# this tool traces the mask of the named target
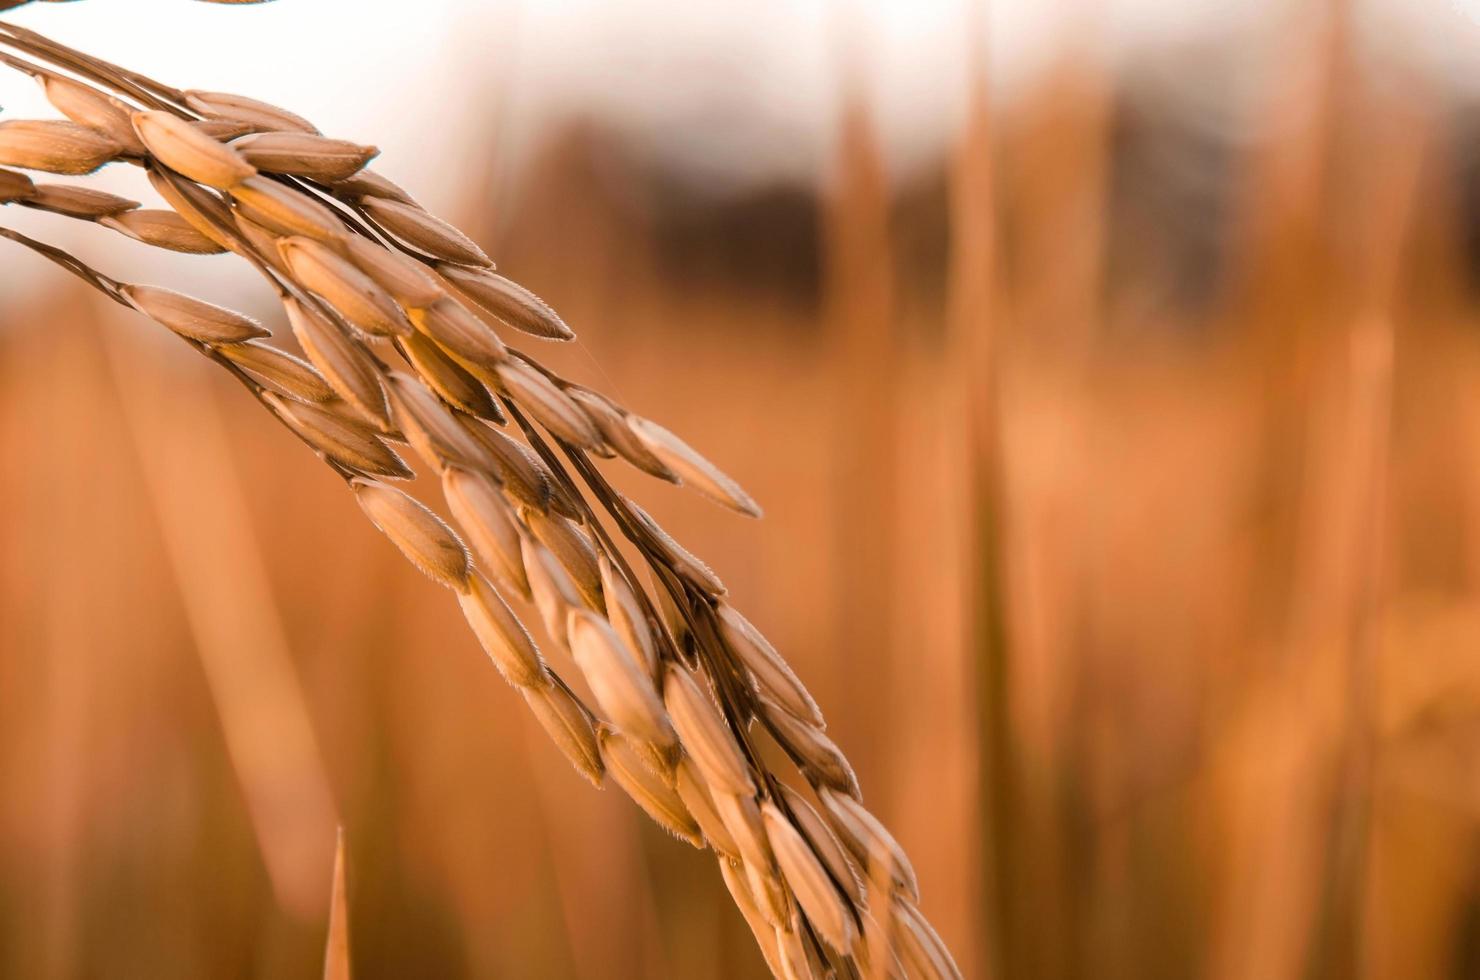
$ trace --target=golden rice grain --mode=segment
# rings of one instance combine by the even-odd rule
[[[230,145],[250,164],[265,172],[303,176],[311,179],[329,182],[349,179],[379,153],[378,148],[301,132],[263,132],[245,136]]]
[[[484,419],[500,420],[502,416],[491,396],[482,383],[445,354],[437,345],[421,333],[414,332],[408,336],[398,339],[398,345],[405,358],[425,384],[445,401],[463,411]]]
[[[256,169],[236,152],[172,113],[159,110],[134,112],[132,122],[136,133],[152,155],[166,166],[190,179],[219,189],[228,190],[257,174]]]
[[[494,586],[480,573],[473,570],[465,588],[458,596],[463,612],[484,650],[507,682],[521,688],[539,686],[545,683],[545,665],[533,640]]]
[[[331,460],[345,467],[371,475],[398,478],[409,478],[414,474],[393,450],[361,425],[356,425],[326,407],[285,399],[270,391],[263,394],[262,400],[296,432]]]
[[[603,618],[585,608],[571,608],[567,614],[566,633],[572,654],[604,714],[622,731],[660,747],[672,746],[675,737],[662,703],[655,692],[650,678]]]
[[[498,364],[495,369],[498,380],[506,393],[526,409],[533,418],[557,437],[578,447],[589,448],[600,444],[600,436],[588,416],[541,372],[521,361],[510,359]]]
[[[389,408],[379,370],[369,356],[348,334],[345,329],[318,308],[290,297],[283,302],[292,329],[307,357],[339,395],[352,405],[367,419],[383,429],[390,427]]]
[[[356,478],[350,482],[360,505],[372,522],[385,533],[410,561],[431,578],[451,588],[464,589],[471,570],[469,556],[454,532],[424,505],[402,490],[374,480]]]
[[[307,195],[261,176],[248,178],[231,188],[231,194],[240,210],[247,218],[278,235],[301,236],[326,242],[338,241],[346,231],[341,221],[326,207]]]
[[[52,120],[11,120],[0,123],[0,164],[67,175],[80,175],[90,173],[115,158],[124,149],[117,141],[96,130],[70,121]]]
[[[415,327],[466,365],[494,366],[507,358],[506,347],[491,327],[468,311],[458,302],[450,297],[444,297],[428,307],[409,310]]]
[[[410,246],[432,257],[453,263],[485,267],[491,265],[491,261],[476,244],[451,225],[418,207],[382,197],[368,196],[361,199],[361,205],[369,216],[384,230]]]
[[[216,119],[227,119],[249,124],[255,128],[264,131],[293,131],[313,134],[319,132],[311,123],[294,113],[255,99],[228,93],[191,90],[184,93],[186,104],[201,115]]]
[[[630,739],[619,732],[604,730],[598,732],[598,742],[605,768],[629,796],[660,826],[676,837],[701,850],[704,846],[704,840],[699,827],[676,792],[650,768]]]
[[[218,352],[278,392],[307,402],[325,402],[334,397],[334,390],[311,365],[294,356],[260,341],[228,344],[217,347]]]
[[[747,516],[761,517],[761,510],[756,502],[730,477],[667,429],[650,420],[636,416],[629,416],[629,426],[646,448],[689,485],[707,496]]]
[[[907,856],[895,839],[875,816],[849,795],[823,787],[817,794],[823,805],[823,813],[837,833],[838,839],[852,854],[860,866],[868,868],[872,861],[881,860],[886,862],[895,888],[901,891],[915,902],[919,901],[918,879]]]
[[[32,195],[22,201],[24,206],[80,218],[95,219],[126,212],[139,206],[139,202],[91,188],[53,184],[36,184]]]
[[[136,309],[179,334],[191,339],[208,343],[236,343],[268,335],[268,331],[250,317],[165,288],[145,285],[128,285],[121,288],[122,294]]]
[[[595,785],[600,786],[604,771],[594,729],[589,717],[572,694],[559,683],[520,689],[529,707],[547,733],[580,773]]]
[[[574,339],[575,334],[553,310],[531,291],[485,268],[469,267],[441,262],[437,270],[474,302],[512,328],[541,338],[566,341]]]
[[[402,372],[390,372],[385,376],[399,428],[428,464],[439,470],[447,463],[459,464],[479,472],[489,471],[495,463],[482,443],[474,438],[433,393],[419,381]]]
[[[278,250],[294,279],[306,289],[321,296],[348,322],[368,334],[382,336],[400,336],[412,333],[412,325],[394,299],[356,266],[318,241],[303,237],[289,237],[278,242]]]
[[[346,237],[341,244],[345,255],[391,296],[408,308],[424,308],[430,306],[445,295],[445,291],[435,276],[421,263],[400,253],[387,248],[368,238],[356,235]]]
[[[824,719],[814,700],[790,667],[763,635],[733,607],[721,600],[715,607],[721,635],[727,646],[751,672],[761,691],[794,716],[818,728],[824,727]]]
[[[634,591],[625,578],[604,553],[597,558],[601,592],[609,621],[645,670],[656,681],[660,676],[660,664],[651,628]]]
[[[119,144],[121,152],[134,156],[143,156],[147,151],[135,132],[131,121],[132,107],[122,101],[81,82],[60,75],[42,74],[37,79],[47,99],[55,108],[72,121],[100,132]]]
[[[441,472],[444,496],[454,519],[474,552],[491,572],[526,598],[531,598],[530,588],[523,563],[519,533],[509,506],[485,476],[450,465]]]
[[[197,230],[191,223],[174,211],[154,209],[138,209],[100,219],[99,223],[146,244],[188,254],[218,254],[227,251],[221,244]]]
[[[674,726],[686,751],[696,762],[708,783],[716,789],[743,796],[754,795],[755,787],[745,758],[707,690],[708,685],[697,679],[686,669],[671,663],[664,678],[663,699]]]

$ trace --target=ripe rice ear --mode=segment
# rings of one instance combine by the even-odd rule
[[[566,632],[573,657],[586,679],[598,704],[612,722],[622,731],[661,748],[668,748],[676,738],[662,703],[656,695],[650,680],[604,619],[586,609],[572,608],[567,614]]]
[[[116,157],[124,149],[117,141],[98,131],[70,121],[52,120],[11,120],[0,123],[0,164],[66,175],[81,175],[93,172]]]
[[[512,328],[545,339],[567,341],[575,338],[575,334],[553,310],[531,291],[485,268],[473,268],[441,262],[437,268],[442,275],[478,305]]]
[[[382,197],[369,196],[362,198],[361,205],[369,216],[384,230],[406,244],[434,258],[457,264],[487,267],[492,264],[487,255],[470,239],[450,224],[418,207]]]
[[[406,479],[414,475],[398,455],[361,425],[357,425],[325,407],[285,399],[272,392],[265,392],[261,399],[298,434],[331,460],[347,468],[371,475]]]
[[[186,104],[201,115],[214,119],[225,119],[247,124],[260,131],[289,131],[315,134],[319,131],[308,121],[291,112],[258,100],[234,94],[194,90],[184,92]]]
[[[126,285],[120,291],[134,308],[179,334],[190,339],[212,344],[237,343],[270,334],[258,322],[244,315],[162,287],[139,285]]]
[[[686,752],[692,757],[709,784],[716,790],[743,796],[753,796],[755,789],[748,763],[709,694],[686,668],[670,663],[664,681],[664,702]]]
[[[547,683],[546,667],[533,640],[494,586],[480,573],[472,571],[465,590],[458,595],[464,614],[483,648],[507,682],[519,688],[539,687]]]
[[[96,219],[123,213],[139,207],[139,202],[91,188],[51,184],[36,184],[32,195],[21,201],[23,206],[84,219]]]
[[[595,732],[588,715],[575,698],[563,685],[556,683],[520,690],[537,719],[552,739],[580,773],[596,786],[600,787],[604,771]]]
[[[262,171],[301,176],[320,181],[329,182],[349,179],[379,153],[378,148],[301,132],[265,132],[246,136],[231,145],[247,162]]]
[[[211,137],[180,117],[165,111],[142,111],[133,114],[132,121],[135,131],[150,153],[164,165],[194,181],[223,190],[229,190],[256,175],[257,170],[234,150]]]
[[[649,767],[631,741],[619,732],[605,730],[598,732],[598,742],[605,767],[629,796],[657,823],[674,836],[701,850],[704,846],[704,840],[698,825],[676,792]]]
[[[135,132],[131,121],[132,107],[121,101],[93,87],[59,75],[47,73],[36,77],[48,101],[60,112],[74,122],[102,133],[119,145],[120,152],[142,157],[147,151]]]
[[[102,218],[99,223],[146,244],[182,253],[207,255],[224,253],[226,249],[216,241],[202,233],[176,212],[158,209],[140,209]]]
[[[326,242],[336,242],[346,234],[343,224],[328,208],[306,195],[267,178],[258,176],[245,179],[229,190],[241,214],[275,234],[285,236],[300,236]]]
[[[350,482],[360,506],[375,525],[381,529],[413,564],[434,580],[460,592],[468,588],[467,580],[471,571],[469,556],[455,533],[424,505],[403,491],[374,480],[356,478]]]
[[[473,550],[491,572],[526,598],[531,598],[529,583],[523,564],[519,533],[509,506],[494,487],[484,476],[450,465],[442,473],[444,496],[454,519],[463,532]]]
[[[667,429],[650,420],[636,416],[628,416],[629,427],[645,447],[684,482],[710,498],[747,516],[760,517],[762,512],[758,504],[730,477]]]
[[[317,241],[300,236],[285,238],[277,243],[279,252],[294,279],[306,289],[321,296],[349,323],[368,334],[378,336],[403,336],[412,332],[412,326],[395,300],[355,265]]]
[[[311,365],[294,356],[255,339],[244,343],[222,345],[216,348],[219,353],[249,372],[276,391],[306,402],[325,402],[336,396],[334,391]]]

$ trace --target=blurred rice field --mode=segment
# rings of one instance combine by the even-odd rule
[[[1072,53],[1009,99],[976,85],[946,155],[906,175],[890,171],[867,96],[843,100],[832,161],[816,188],[781,184],[722,201],[695,196],[595,120],[563,127],[495,201],[471,186],[457,218],[509,272],[549,300],[582,337],[551,365],[670,425],[737,477],[767,509],[759,525],[617,468],[611,475],[713,567],[813,689],[869,798],[916,861],[928,913],[971,978],[1460,978],[1480,975],[1480,211],[1474,106],[1421,77],[1367,58],[1339,4],[1283,33],[1235,135],[1208,122],[1220,61],[1185,48],[1113,71]],[[765,968],[707,857],[667,839],[617,791],[592,792],[487,664],[446,593],[414,572],[364,520],[333,476],[223,377],[144,320],[101,305],[15,249],[0,256],[0,284],[52,283],[0,303],[0,977],[299,977],[321,972],[336,824],[345,826],[356,977],[760,978]],[[1167,83],[1187,72],[1205,101]]]

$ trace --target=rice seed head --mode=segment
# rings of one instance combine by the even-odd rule
[[[762,512],[759,506],[739,484],[667,429],[650,420],[634,415],[628,418],[629,427],[646,448],[676,474],[685,483],[714,500],[746,516],[760,517]]]
[[[738,845],[715,807],[714,799],[697,768],[687,756],[681,756],[675,768],[675,790],[696,822],[709,845],[719,853],[738,860],[741,856]]]
[[[288,353],[260,341],[249,341],[244,343],[223,345],[216,348],[218,352],[252,374],[275,391],[306,402],[323,403],[335,397],[335,392],[318,372],[308,363]]]
[[[432,273],[421,263],[400,253],[387,248],[363,236],[353,235],[346,237],[341,244],[345,255],[362,271],[399,302],[409,308],[430,306],[445,295],[445,291]]]
[[[422,334],[415,332],[398,340],[401,352],[427,386],[446,402],[465,412],[483,419],[502,420],[502,414],[482,383],[445,354],[437,345]]]
[[[410,314],[415,327],[466,366],[478,365],[493,367],[507,358],[506,347],[491,327],[468,311],[452,297],[445,297],[424,308],[411,309]]]
[[[601,575],[596,550],[584,532],[572,521],[558,515],[545,514],[534,508],[523,508],[520,515],[522,521],[542,544],[546,546],[569,575],[587,606],[600,613],[606,613]]]
[[[301,132],[264,132],[246,136],[231,145],[246,161],[262,171],[302,176],[325,182],[345,180],[354,175],[379,153],[378,148]]]
[[[784,784],[780,784],[780,795],[784,798],[794,826],[799,830],[829,874],[855,908],[864,908],[867,903],[860,874],[848,852],[824,819],[799,793]]]
[[[678,483],[678,477],[643,445],[629,427],[626,413],[604,396],[584,388],[569,386],[564,389],[567,396],[577,403],[596,426],[606,446],[613,452],[646,473],[669,482]]]
[[[525,688],[544,686],[548,681],[545,664],[532,638],[494,586],[480,573],[475,570],[471,573],[466,591],[459,592],[459,600],[464,614],[483,648],[506,682],[516,687]]]
[[[88,85],[67,77],[48,73],[38,76],[38,81],[48,101],[60,112],[74,122],[101,132],[120,145],[120,152],[135,156],[144,156],[147,151],[135,132],[131,122],[132,108],[120,100]]]
[[[621,730],[637,738],[663,748],[671,747],[675,737],[662,703],[655,692],[650,679],[606,622],[596,614],[583,608],[572,608],[567,613],[566,633],[573,657],[589,684],[597,702],[610,720]]]
[[[861,797],[858,781],[852,767],[839,749],[821,730],[798,719],[763,695],[759,698],[761,709],[772,732],[781,744],[800,760],[802,769],[811,781],[819,783],[857,799]]]
[[[395,300],[355,265],[315,239],[298,236],[283,239],[277,243],[280,254],[294,279],[306,289],[317,294],[337,310],[344,319],[367,334],[379,336],[403,336],[412,332],[412,326]]]
[[[498,364],[495,369],[497,378],[503,390],[529,412],[538,423],[562,440],[582,448],[592,448],[601,445],[600,436],[588,416],[544,374],[522,361],[510,359]]]
[[[580,595],[570,578],[547,548],[527,534],[521,534],[521,550],[523,562],[533,598],[551,640],[562,646],[568,647],[567,629],[569,612],[582,606]]]
[[[716,615],[724,643],[750,671],[761,691],[794,716],[817,728],[825,727],[822,714],[812,697],[790,667],[763,635],[733,607],[722,601],[716,605]]]
[[[292,330],[308,358],[338,394],[353,406],[367,419],[384,431],[390,428],[389,407],[378,369],[360,345],[349,336],[345,329],[320,310],[290,297],[283,302]]]
[[[434,258],[457,264],[486,267],[491,265],[491,260],[474,242],[453,226],[418,207],[382,197],[368,196],[361,199],[361,207],[380,227],[406,244]]]
[[[184,92],[186,104],[201,115],[214,119],[227,119],[251,125],[255,129],[263,131],[285,131],[315,134],[319,131],[308,121],[291,112],[258,100],[234,94],[194,90]]]
[[[370,169],[363,169],[347,179],[335,182],[334,191],[341,196],[353,200],[359,200],[366,197],[382,198],[414,207],[418,206],[413,198],[403,189],[382,175]]]
[[[597,556],[601,591],[609,621],[643,668],[656,682],[660,677],[660,663],[653,635],[647,619],[632,587],[605,554]]]
[[[744,866],[741,862],[722,855],[718,860],[723,879],[735,904],[750,928],[766,962],[775,977],[784,977],[778,950],[776,928],[762,913],[750,889]]]
[[[532,597],[523,562],[519,532],[508,504],[486,477],[455,466],[448,466],[441,471],[444,496],[453,517],[474,552],[492,573],[527,599]]]
[[[242,214],[275,234],[285,236],[300,236],[326,242],[337,242],[347,233],[344,225],[329,209],[309,196],[267,178],[258,176],[247,178],[231,188],[231,194]]]
[[[698,825],[677,793],[650,768],[630,739],[619,732],[604,730],[598,732],[598,742],[605,767],[629,796],[657,823],[674,836],[701,850],[704,846],[704,840]]]
[[[560,683],[521,689],[521,693],[537,719],[552,739],[580,773],[596,786],[600,787],[604,770],[594,728],[587,713],[571,693]]]
[[[190,339],[212,344],[237,343],[268,335],[268,331],[256,321],[244,315],[165,288],[145,285],[126,285],[120,291],[134,308],[179,334]]]
[[[205,255],[222,253],[227,250],[216,241],[197,230],[192,224],[175,212],[161,209],[138,209],[100,219],[100,223],[145,244],[181,253]]]
[[[262,394],[262,400],[297,433],[330,459],[350,469],[375,476],[406,479],[414,475],[397,454],[378,437],[326,407],[289,400],[269,391]]]
[[[476,471],[486,472],[493,468],[494,462],[484,447],[420,381],[402,372],[390,372],[386,377],[395,417],[402,431],[428,464],[439,470],[449,463],[459,464]]]
[[[664,700],[670,717],[686,752],[693,758],[708,783],[717,790],[744,796],[754,795],[755,789],[748,763],[709,694],[686,668],[670,663],[664,681]]]
[[[23,206],[90,220],[120,214],[139,207],[139,202],[91,188],[54,184],[36,184],[32,195],[22,201]]]
[[[0,169],[0,204],[32,197],[35,193],[35,187],[29,176],[9,170]]]
[[[224,230],[233,228],[234,224],[230,210],[225,203],[205,189],[168,173],[151,163],[147,170],[149,182],[169,205],[199,232],[225,249],[236,251],[242,247]]]
[[[153,110],[134,113],[131,118],[136,133],[153,156],[166,166],[190,179],[219,189],[228,190],[256,175],[257,170],[234,150],[201,131],[186,120],[167,111]]]
[[[707,565],[682,546],[643,509],[629,498],[622,499],[635,518],[647,530],[672,568],[693,584],[711,596],[718,597],[725,595],[727,590],[723,583]]]
[[[899,925],[897,945],[911,976],[927,980],[962,980],[963,975],[951,955],[948,948],[926,919],[910,902],[897,902],[895,908]]]
[[[839,953],[846,955],[851,951],[857,934],[857,929],[847,902],[834,885],[825,868],[801,833],[773,803],[766,802],[761,807],[764,824],[778,865],[802,909],[820,936]]]
[[[837,833],[838,838],[862,867],[869,868],[872,862],[885,861],[894,888],[915,902],[919,901],[918,879],[907,856],[895,839],[878,819],[858,802],[847,794],[824,787],[817,792],[825,816]]]
[[[402,490],[374,480],[356,478],[351,481],[351,486],[362,509],[376,526],[381,529],[412,563],[435,581],[460,591],[466,588],[471,569],[469,556],[454,532],[424,505]]]
[[[485,268],[469,267],[442,262],[437,268],[439,272],[474,302],[512,328],[540,338],[564,341],[575,339],[575,334],[546,303],[526,288]]]
[[[11,120],[0,123],[0,165],[5,165],[66,175],[80,175],[93,172],[116,157],[123,149],[119,143],[102,132],[70,121],[56,120]]]

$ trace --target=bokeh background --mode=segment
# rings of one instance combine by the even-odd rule
[[[5,17],[179,86],[244,92],[299,111],[329,133],[381,146],[377,168],[477,237],[507,273],[544,295],[581,334],[549,362],[679,431],[738,478],[767,508],[759,525],[615,468],[618,482],[712,564],[815,691],[867,794],[916,861],[928,913],[971,978],[1464,978],[1480,973],[1480,3],[1349,0],[699,3],[285,1],[261,7],[95,0],[14,10]],[[760,978],[765,970],[707,857],[666,839],[615,789],[596,793],[571,771],[481,655],[447,594],[416,574],[360,515],[337,480],[226,379],[150,323],[97,302],[37,258],[12,247],[0,259],[0,975],[19,978],[309,977],[321,971],[335,826],[347,832],[352,956],[357,977]],[[102,229],[8,208],[0,222],[64,245],[116,276],[180,287],[277,322],[269,294],[227,258],[164,258]],[[4,118],[52,115],[28,80],[0,77]],[[137,174],[108,170],[91,182],[145,195]]]

